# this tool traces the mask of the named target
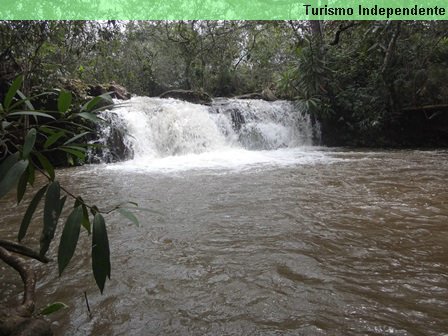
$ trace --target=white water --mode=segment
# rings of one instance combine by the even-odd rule
[[[313,126],[309,115],[303,113],[291,102],[283,101],[269,102],[258,100],[216,99],[210,107],[172,99],[166,99],[143,97],[135,97],[116,109],[104,112],[103,117],[109,121],[110,126],[103,129],[103,143],[111,143],[112,129],[124,130],[123,143],[132,156],[128,161],[106,166],[110,169],[169,171],[199,169],[245,169],[260,165],[279,166],[314,163],[325,160],[325,154],[312,148],[313,140],[318,134],[318,130]],[[103,152],[103,161],[110,160],[111,152]]]

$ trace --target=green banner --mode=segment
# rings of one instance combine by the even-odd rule
[[[5,20],[151,20],[448,20],[448,0],[427,0],[423,3],[419,1],[399,0],[311,0],[307,1],[301,0],[0,0],[0,19]]]

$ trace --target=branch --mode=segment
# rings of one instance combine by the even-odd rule
[[[400,33],[401,23],[401,21],[398,21],[396,27],[396,28],[389,43],[388,47],[386,51],[386,54],[384,58],[383,64],[381,68],[381,73],[384,75],[393,57],[394,49],[395,51],[396,42]]]
[[[35,292],[36,280],[35,273],[30,269],[26,265],[23,259],[10,253],[4,248],[0,246],[0,259],[13,268],[19,273],[24,284],[24,295],[22,303],[17,309],[18,314],[23,317],[31,317],[35,307]]]
[[[43,263],[48,263],[49,261],[48,257],[43,257],[33,250],[23,245],[8,241],[0,239],[0,246],[9,251],[29,257],[39,261]]]
[[[342,24],[340,24],[338,29],[335,35],[333,42],[332,42],[328,45],[334,46],[338,44],[340,39],[340,34],[346,30],[350,28],[355,26],[356,24],[356,23],[352,21],[352,22],[345,26]]]
[[[448,104],[439,104],[437,105],[428,105],[418,106],[406,107],[402,109],[402,111],[407,112],[429,111],[438,111],[442,112],[443,111],[448,112]]]

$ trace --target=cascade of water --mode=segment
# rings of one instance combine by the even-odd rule
[[[112,152],[108,150],[102,152],[102,161],[110,161],[114,151],[119,153],[116,157],[121,158],[157,158],[224,150],[231,148],[242,148],[250,150],[265,150],[312,145],[315,132],[309,115],[301,112],[294,103],[286,101],[267,102],[260,100],[216,99],[210,107],[186,102],[174,99],[167,99],[143,97],[135,97],[112,111],[104,111],[102,117],[108,121],[108,125],[101,130],[102,137],[99,142],[112,147]]]

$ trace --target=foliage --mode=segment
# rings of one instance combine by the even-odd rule
[[[192,21],[103,21],[0,21],[0,100],[4,99],[7,83],[20,74],[24,75],[23,92],[28,95],[52,87],[62,87],[71,91],[77,91],[76,82],[95,84],[115,81],[127,87],[131,92],[141,95],[157,96],[167,90],[176,88],[202,90],[216,96],[230,96],[270,89],[278,97],[298,100],[303,108],[314,113],[324,126],[323,135],[336,135],[326,143],[337,145],[386,145],[394,142],[377,141],[401,123],[404,129],[409,129],[411,118],[400,113],[403,108],[447,103],[448,90],[445,79],[447,74],[447,23],[443,21],[269,21]]]
[[[126,208],[135,207],[136,203],[124,203],[106,211],[84,201],[82,197],[73,194],[58,182],[54,164],[63,156],[69,164],[84,163],[88,147],[87,137],[96,132],[89,124],[99,121],[95,108],[101,100],[111,100],[108,96],[97,97],[80,106],[73,104],[71,92],[59,91],[57,98],[57,111],[36,110],[30,100],[20,90],[24,78],[20,76],[14,80],[0,107],[0,144],[2,151],[2,161],[0,165],[0,197],[5,196],[10,190],[16,189],[17,203],[21,203],[27,191],[39,189],[34,194],[23,217],[18,234],[18,241],[21,242],[26,235],[30,222],[39,204],[43,199],[43,219],[41,227],[40,246],[38,254],[40,260],[44,259],[55,236],[56,229],[64,207],[72,207],[63,227],[58,246],[57,259],[60,276],[73,257],[78,241],[81,229],[86,230],[92,239],[91,249],[93,274],[99,289],[103,292],[106,278],[110,276],[110,255],[106,224],[103,215],[118,209],[131,222],[138,224],[137,218]],[[36,174],[42,174],[46,180],[43,186],[35,184]],[[73,199],[73,205],[68,205],[67,198]],[[48,308],[48,313],[61,306]]]
[[[425,121],[425,116],[409,115],[403,112],[407,108],[429,105],[442,106],[447,103],[448,86],[445,79],[447,75],[447,22],[333,22],[321,22],[324,39],[316,39],[311,28],[297,48],[297,61],[281,78],[279,87],[285,92],[294,94],[304,107],[315,114],[322,123],[324,139],[327,144],[338,145],[357,145],[378,146],[404,144],[423,144],[440,143],[443,134],[433,129],[427,132],[421,132],[420,139],[415,132],[416,127]]]
[[[115,81],[125,86],[132,92],[142,95],[157,95],[171,88],[201,89],[214,95],[231,95],[259,91],[274,84],[277,75],[287,68],[294,59],[294,46],[296,39],[293,29],[285,22],[229,21],[133,21],[129,22],[61,21],[1,21],[0,26],[0,55],[0,60],[4,65],[0,73],[0,78],[12,79],[21,72],[25,78],[24,93],[29,94],[33,88],[61,86],[61,80],[66,78],[77,79],[93,84]]]

